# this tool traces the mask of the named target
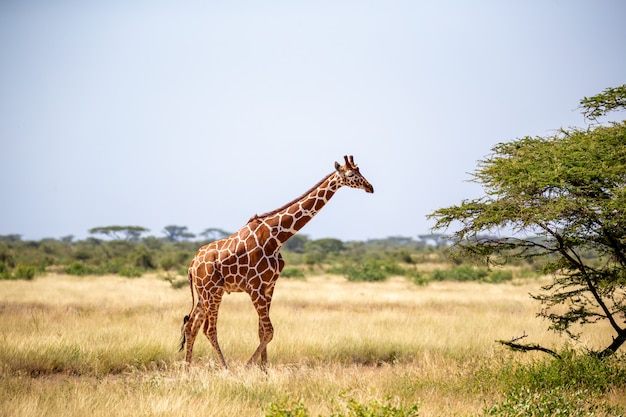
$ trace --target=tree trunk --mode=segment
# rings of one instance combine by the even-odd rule
[[[601,358],[610,356],[616,352],[626,341],[626,329],[621,329],[618,333],[618,335],[609,346],[602,351],[597,354]]]

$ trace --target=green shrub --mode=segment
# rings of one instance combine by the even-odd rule
[[[79,262],[73,262],[64,269],[65,274],[80,276],[99,273],[99,271],[95,268],[89,266]]]
[[[109,274],[118,274],[124,267],[124,263],[120,260],[111,260],[106,263],[102,268],[103,272]]]
[[[152,252],[145,247],[141,247],[136,249],[132,252],[130,256],[133,266],[138,268],[145,269],[156,269],[157,265]]]
[[[173,289],[178,289],[190,286],[189,285],[189,281],[188,278],[186,274],[182,276],[173,274],[170,274],[168,271],[165,276],[162,278],[166,281],[169,282]]]
[[[513,274],[511,271],[501,270],[493,270],[486,279],[487,282],[494,283],[501,283],[509,281],[513,279]]]
[[[5,263],[6,262],[0,262],[0,279],[5,280],[11,279],[11,272],[9,268]]]
[[[304,272],[301,268],[295,267],[285,267],[281,273],[281,277],[290,278],[301,279],[305,278],[305,276]]]
[[[587,354],[577,354],[571,351],[560,352],[561,359],[554,358],[538,360],[528,363],[504,362],[499,366],[491,366],[477,373],[488,384],[485,389],[496,389],[499,385],[506,395],[503,401],[492,407],[485,407],[483,416],[566,416],[623,415],[626,410],[610,406],[602,399],[602,395],[617,387],[626,386],[626,368],[625,364],[626,355],[615,355],[605,358]]]
[[[176,268],[178,266],[178,262],[175,260],[173,256],[169,255],[162,258],[159,263],[161,268],[166,271],[172,270]]]
[[[595,396],[587,390],[578,390],[572,391],[567,388],[562,387],[539,391],[534,391],[528,388],[520,388],[509,393],[503,402],[486,410],[484,415],[489,416],[512,417],[568,417],[572,416],[585,417],[591,417],[600,415],[611,416],[623,415],[623,410],[616,406],[612,406],[603,401],[595,401]]]
[[[436,281],[483,281],[489,274],[488,270],[484,268],[476,268],[466,265],[459,266],[444,270],[438,269],[431,272],[431,280]]]
[[[417,404],[406,406],[402,405],[398,406],[388,403],[381,404],[379,401],[372,401],[365,403],[360,403],[353,399],[349,399],[344,402],[332,402],[333,409],[328,417],[417,417],[419,408]],[[278,403],[270,403],[266,417],[310,417],[311,415],[305,406],[301,402],[290,404],[286,400]]]
[[[369,261],[361,264],[351,265],[345,268],[345,276],[350,281],[367,281],[371,282],[376,281],[382,281],[386,279],[388,275],[380,262],[373,261]]]
[[[265,417],[309,417],[310,415],[308,411],[304,405],[300,402],[291,405],[286,401],[284,400],[278,403],[270,403],[268,407],[268,411]]]
[[[124,266],[119,270],[118,274],[121,276],[130,278],[134,278],[139,277],[142,275],[142,271],[139,269],[135,267],[131,266]]]
[[[36,271],[35,267],[31,266],[22,265],[18,265],[14,270],[12,275],[14,279],[20,279],[31,280],[35,277]]]
[[[626,367],[624,363],[625,355],[614,355],[608,358],[599,358],[595,355],[583,354],[577,354],[571,351],[561,353],[562,359],[554,359],[536,362],[517,368],[511,376],[513,384],[521,388],[526,387],[537,390],[547,390],[560,387],[568,387],[572,389],[592,389],[598,392],[607,392],[616,382],[626,386]]]
[[[328,272],[343,275],[350,281],[383,281],[393,275],[405,275],[405,270],[395,262],[391,261],[383,261],[374,259],[370,259],[360,263],[349,264],[341,266],[334,266],[329,268]]]
[[[429,282],[428,277],[421,273],[419,270],[415,269],[409,269],[405,271],[405,277],[412,281],[415,284],[420,286],[425,285]]]

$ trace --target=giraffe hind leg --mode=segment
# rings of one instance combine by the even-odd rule
[[[191,362],[193,347],[197,335],[199,330],[206,318],[206,314],[203,307],[199,301],[191,315],[186,317],[187,319],[183,327],[183,346],[186,345],[186,352],[185,359],[188,364]]]
[[[217,292],[210,297],[211,302],[207,307],[208,314],[204,324],[203,332],[208,339],[213,347],[223,368],[228,369],[226,362],[218,342],[217,331],[217,326],[218,312],[222,296],[222,292]]]

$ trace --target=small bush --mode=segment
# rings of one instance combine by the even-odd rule
[[[599,392],[606,392],[617,381],[626,386],[626,368],[623,364],[625,355],[615,355],[609,358],[602,358],[592,355],[577,354],[571,351],[561,353],[562,359],[555,359],[528,364],[515,370],[512,378],[519,387],[527,387],[538,390],[547,390],[560,387],[568,387],[572,389],[593,389]]]
[[[130,254],[130,260],[135,267],[143,269],[156,269],[157,265],[152,252],[150,252],[146,247],[137,248]]]
[[[20,279],[31,280],[35,277],[36,271],[35,267],[31,266],[21,265],[19,265],[14,269],[13,274],[13,278],[16,279]]]
[[[431,272],[431,280],[436,281],[484,281],[489,274],[488,270],[484,268],[476,268],[466,265],[463,265],[449,269],[444,270],[438,269]]]
[[[159,263],[161,268],[166,271],[167,271],[175,269],[178,265],[177,261],[175,260],[173,256],[169,255],[161,259]]]
[[[165,276],[162,278],[166,281],[169,282],[173,289],[178,289],[190,286],[189,285],[189,280],[187,276],[188,275],[179,276],[181,275],[171,274],[168,271]]]
[[[499,270],[495,270],[490,273],[486,280],[487,281],[491,283],[501,283],[505,282],[510,281],[513,279],[513,274],[511,271]]]
[[[134,278],[139,277],[142,275],[142,271],[140,269],[130,266],[124,266],[119,270],[118,274],[121,276],[130,278]]]
[[[268,407],[268,411],[265,417],[309,417],[310,415],[308,411],[304,405],[300,402],[294,404],[290,404],[284,400],[278,403],[270,403]]]
[[[357,265],[353,265],[346,267],[345,272],[346,278],[350,281],[367,281],[371,282],[376,281],[382,281],[386,279],[388,275],[380,263],[376,262],[368,262],[363,264]]]
[[[401,405],[397,406],[387,403],[382,404],[377,401],[372,401],[365,403],[360,403],[353,399],[349,399],[345,402],[333,402],[333,409],[328,417],[419,417],[419,406],[416,404],[408,406]],[[285,401],[277,403],[271,403],[268,408],[268,412],[265,417],[310,417],[311,415],[308,410],[301,402],[290,404]]]
[[[9,268],[4,262],[0,262],[0,279],[5,280],[11,279],[11,272]]]
[[[118,260],[113,260],[115,261],[108,261],[102,268],[103,272],[109,274],[118,274],[124,267],[124,265],[122,261]]]
[[[486,416],[517,417],[564,417],[577,416],[582,417],[604,415],[622,415],[623,411],[618,407],[608,405],[605,401],[595,402],[593,393],[586,390],[580,390],[572,391],[567,388],[556,388],[540,391],[536,391],[526,388],[522,388],[509,393],[504,401],[484,411]]]
[[[297,267],[285,267],[281,273],[281,277],[290,278],[301,279],[305,278],[305,275],[303,270]]]
[[[79,262],[73,262],[68,266],[66,267],[64,272],[67,274],[72,275],[80,276],[92,274],[96,274],[98,271],[94,268]]]
[[[419,271],[415,269],[409,269],[405,272],[405,276],[409,279],[415,284],[420,286],[425,285],[429,282],[428,277],[423,274]]]
[[[330,273],[334,273],[344,275],[350,281],[383,281],[393,275],[405,275],[405,270],[399,265],[393,261],[367,260],[362,263],[331,267],[328,271]]]
[[[560,352],[561,359],[554,358],[534,361],[529,363],[505,362],[500,366],[484,369],[483,378],[487,381],[492,381],[503,389],[506,394],[505,399],[492,407],[485,407],[483,416],[567,416],[624,415],[624,409],[608,405],[601,396],[617,387],[626,386],[626,368],[624,364],[625,355],[616,355],[606,358],[585,354],[577,354],[571,351]],[[492,377],[484,378],[490,372]]]

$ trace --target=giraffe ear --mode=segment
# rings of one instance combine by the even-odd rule
[[[341,167],[339,163],[337,162],[335,162],[335,168],[340,174],[341,172]]]

